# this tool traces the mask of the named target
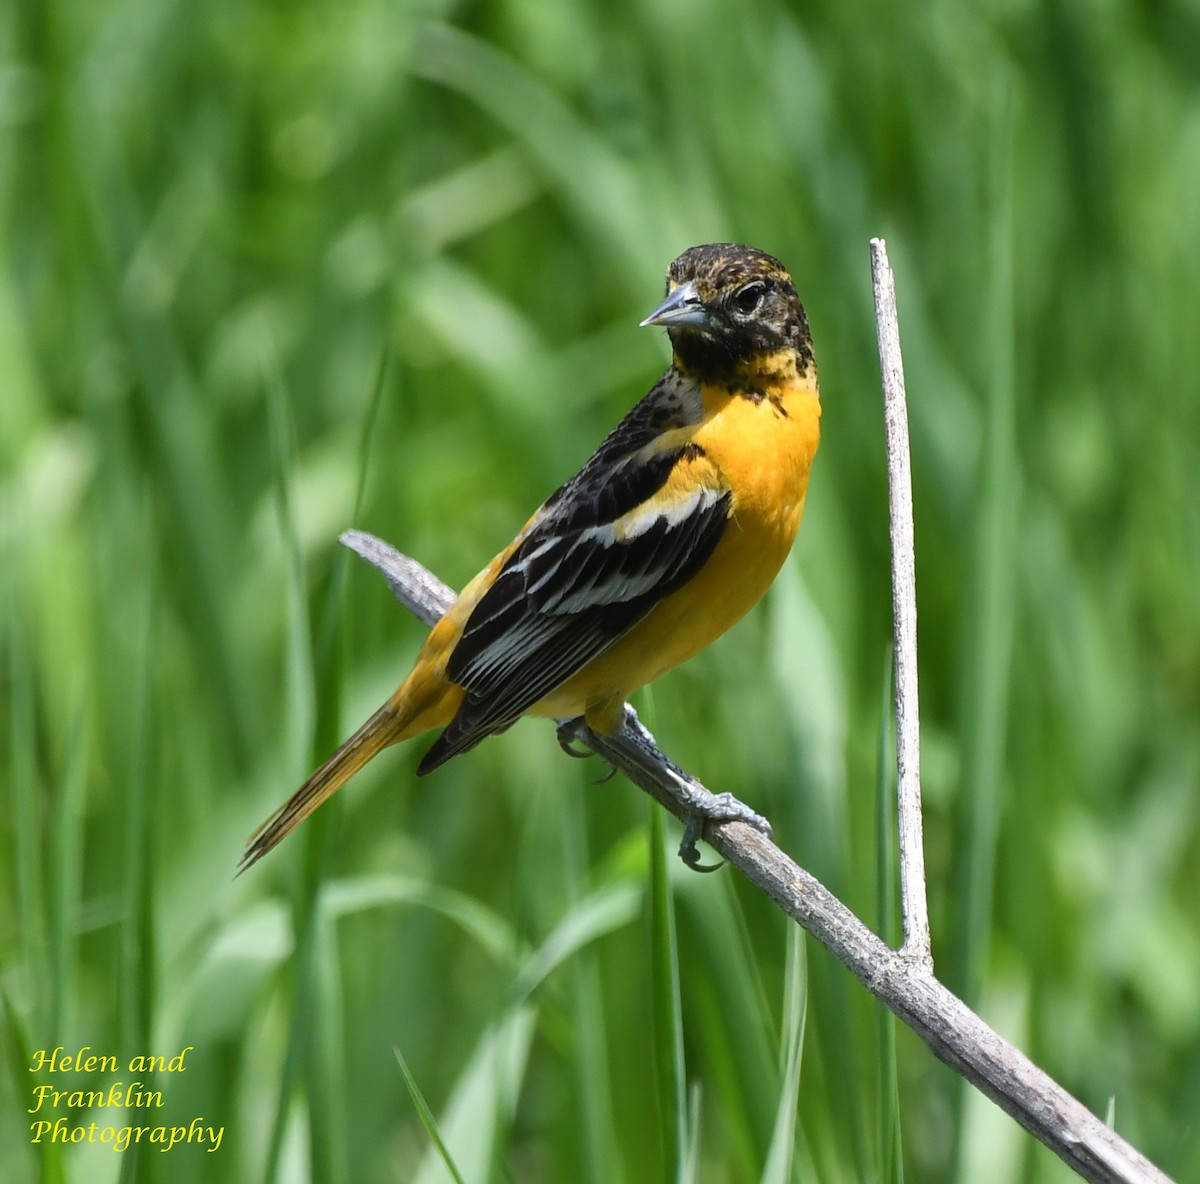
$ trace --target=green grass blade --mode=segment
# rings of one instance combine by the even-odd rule
[[[439,1125],[444,1141],[464,1179],[474,1182],[488,1180],[496,1174],[496,1149],[507,1136],[525,1075],[536,1016],[533,1007],[515,1006],[484,1032],[454,1086]],[[415,1176],[415,1184],[443,1184],[448,1174],[454,1177],[436,1144]]]
[[[282,1064],[264,1176],[265,1184],[273,1184],[278,1179],[297,1091],[304,1079],[305,1065],[311,1065],[315,1009],[320,995],[321,929],[317,919],[330,810],[327,806],[306,828],[304,863],[293,901],[295,943],[293,996],[288,1039]],[[287,604],[287,655],[289,700],[285,708],[294,735],[306,727],[314,714],[315,686],[303,561],[291,495],[294,448],[290,415],[282,381],[276,373],[267,373],[265,387],[278,515],[288,561]],[[309,1153],[314,1163],[328,1160],[327,1145],[317,1132],[323,1134],[329,1127],[318,1120],[310,1125]],[[308,1092],[306,1109],[327,1096],[323,1086],[315,1096]]]
[[[13,910],[19,948],[24,952],[25,988],[34,1003],[35,1022],[41,1030],[52,1031],[48,1013],[51,997],[47,992],[34,989],[34,984],[48,982],[50,971],[47,931],[47,906],[43,889],[45,870],[42,853],[46,850],[38,817],[42,790],[35,757],[34,702],[36,690],[24,637],[25,631],[16,620],[15,608],[8,603],[10,636],[9,669],[11,684],[9,707],[10,743],[8,757],[14,832],[11,839],[12,861],[12,882],[15,905]]]
[[[876,931],[892,948],[898,948],[902,939],[897,912],[898,874],[898,842],[894,697],[894,653],[889,646],[885,665],[880,710],[875,791],[876,809]],[[890,1010],[875,1002],[877,1051],[875,1061],[876,1152],[880,1184],[903,1184],[903,1167],[901,1148],[902,1131],[896,1058],[896,1018]]]
[[[400,1068],[406,1088],[426,1132],[432,1141],[440,1159],[455,1184],[466,1184],[445,1143],[435,1117],[424,1096],[403,1055],[398,1047],[394,1047],[393,1051]]]
[[[341,741],[337,731],[344,685],[344,672],[349,632],[345,618],[348,580],[352,556],[343,548],[338,546],[333,562],[329,587],[315,641],[313,662],[316,691],[316,720],[313,743],[313,760],[319,761]],[[351,526],[359,522],[366,494],[371,453],[380,411],[388,385],[390,355],[385,349],[380,357],[375,379],[363,418],[358,442],[355,491],[348,521]]]
[[[440,887],[433,881],[409,876],[380,874],[338,878],[329,883],[323,898],[323,907],[330,917],[352,916],[365,910],[392,905],[407,904],[425,908],[450,920],[478,945],[500,967],[510,967],[518,942],[511,923],[490,907],[470,896]]]
[[[49,921],[50,972],[48,987],[49,1001],[47,1030],[52,1033],[65,1032],[72,1018],[71,1008],[74,985],[82,879],[84,800],[88,740],[82,699],[78,699],[70,710],[67,751],[62,774],[58,778],[54,804],[50,864],[51,886]]]
[[[550,973],[598,937],[628,925],[637,914],[641,893],[635,885],[618,884],[598,889],[573,905],[523,966],[514,988],[514,998],[518,1001],[525,1001]]]
[[[150,762],[155,749],[151,739],[153,658],[155,639],[156,593],[152,576],[147,576],[138,617],[144,624],[134,652],[135,679],[132,692],[130,764],[123,788],[123,860],[120,952],[118,997],[120,1008],[118,1024],[122,1047],[150,1049],[154,1019],[157,947],[155,931],[156,898],[154,893],[153,838],[151,831],[152,804],[149,800]],[[152,546],[151,524],[148,512],[143,517],[140,545],[142,555],[148,555]]]
[[[784,1007],[781,1047],[781,1085],[774,1129],[765,1167],[761,1177],[761,1184],[788,1184],[793,1178],[793,1158],[798,1135],[800,1081],[808,997],[806,982],[807,973],[805,935],[796,925],[789,925],[787,929],[787,957],[783,999]]]
[[[351,1155],[348,1141],[346,1110],[342,1102],[347,1093],[343,1000],[340,982],[341,969],[335,926],[322,906],[315,947],[313,1029],[307,1048],[305,1075],[310,1127],[314,1178],[336,1184],[346,1184],[355,1177],[351,1170]]]
[[[8,1035],[3,1043],[6,1047],[8,1066],[14,1081],[13,1097],[17,1099],[27,1099],[30,1095],[30,1067],[33,1061],[34,1045],[30,1032],[6,991],[0,988],[0,998],[3,1002],[5,1027]],[[64,1163],[63,1144],[42,1140],[35,1147],[29,1146],[30,1158],[36,1157],[39,1184],[63,1184],[67,1178]],[[24,1142],[31,1133],[23,1121],[15,1125],[14,1136]],[[11,1153],[11,1148],[5,1148],[3,1153],[6,1160]],[[21,1108],[21,1118],[25,1117],[26,1102]],[[7,1128],[8,1116],[1,1120]]]
[[[622,1179],[612,1102],[620,1085],[613,1080],[608,1059],[609,1036],[598,956],[592,944],[597,937],[633,922],[640,911],[642,891],[630,882],[607,885],[594,893],[587,894],[589,867],[584,795],[568,792],[557,805],[561,823],[563,880],[569,910],[522,969],[517,986],[522,998],[556,963],[569,958],[569,1011],[574,1049],[573,1077],[578,1149],[573,1175],[584,1184],[618,1184]]]
[[[695,1011],[694,1030],[705,1068],[705,1099],[708,1112],[719,1114],[728,1144],[727,1157],[739,1175],[750,1178],[759,1171],[772,1137],[778,1093],[778,1018],[769,1001],[770,994],[764,982],[772,970],[760,961],[734,878],[723,871],[710,876],[681,873],[674,884],[679,903],[679,938],[689,1007]],[[771,926],[771,937],[777,938],[779,929]]]
[[[657,806],[650,805],[650,896],[651,974],[654,1015],[654,1051],[660,1111],[659,1129],[661,1134],[666,1178],[682,1182],[687,1176],[687,1149],[690,1145],[678,943],[673,895],[667,871],[663,814]]]
[[[949,981],[969,1004],[978,999],[991,933],[997,840],[1002,803],[1009,678],[1014,622],[1015,578],[1018,557],[1016,528],[1021,481],[1015,453],[1014,396],[1013,222],[1012,191],[1014,113],[1011,95],[997,96],[990,200],[989,317],[989,374],[978,506],[979,522],[971,568],[962,686],[962,771],[958,807],[961,833],[955,935]]]
[[[380,411],[388,385],[390,365],[390,356],[386,346],[380,356],[376,377],[362,423],[359,439],[356,467],[357,475],[351,522],[356,522],[361,513],[366,493],[370,458]]]
[[[796,836],[794,854],[834,892],[849,898],[854,881],[851,810],[852,788],[847,785],[846,755],[850,722],[846,667],[835,643],[830,615],[815,599],[807,581],[791,563],[784,569],[773,588],[769,622],[770,670],[784,704],[789,750],[789,792],[782,796],[779,821]],[[851,1164],[856,1175],[866,1175],[872,1125],[860,1079],[872,1054],[860,1009],[862,1001],[845,990],[843,970],[822,953],[809,966],[808,989],[812,996],[813,1034],[822,1053],[816,1060],[822,1083],[813,1096],[826,1095],[828,1120],[819,1135],[833,1144],[828,1154]]]

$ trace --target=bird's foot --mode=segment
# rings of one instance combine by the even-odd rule
[[[689,868],[701,872],[710,872],[720,869],[724,861],[713,864],[703,864],[696,843],[703,839],[706,825],[710,822],[743,821],[771,839],[772,829],[768,820],[753,810],[730,792],[713,793],[663,756],[675,782],[678,796],[686,807],[685,826],[679,849],[679,856]],[[633,708],[626,705],[625,729],[661,756],[653,736],[638,718]]]
[[[706,825],[710,822],[743,822],[758,830],[768,838],[773,837],[770,822],[729,792],[714,793],[694,783],[686,783],[682,788],[688,810],[678,854],[687,866],[698,872],[712,872],[723,866],[724,861],[713,864],[703,864],[696,843],[703,838]]]
[[[713,793],[669,760],[658,748],[652,735],[640,721],[633,708],[626,705],[622,731],[647,753],[674,784],[674,796],[683,805],[685,826],[678,853],[687,866],[695,871],[708,872],[717,870],[723,863],[703,864],[696,844],[705,837],[705,828],[708,823],[745,822],[769,838],[773,836],[769,821],[729,792]],[[557,736],[560,747],[571,757],[582,757],[593,754],[575,747],[582,718],[558,722]],[[609,780],[619,770],[610,764],[609,771],[598,783]]]

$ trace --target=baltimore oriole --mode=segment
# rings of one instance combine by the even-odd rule
[[[622,728],[626,698],[710,644],[758,602],[776,576],[797,534],[819,433],[818,381],[807,318],[790,276],[779,261],[761,251],[732,243],[689,248],[668,268],[666,298],[641,324],[666,326],[674,352],[671,366],[645,397],[627,414],[578,473],[551,495],[516,536],[465,588],[429,634],[408,677],[393,694],[248,841],[242,869],[259,860],[384,747],[434,728],[444,728],[416,769],[423,775],[526,715],[584,719],[593,731],[611,736]]]

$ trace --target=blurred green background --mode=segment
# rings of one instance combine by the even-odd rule
[[[418,784],[419,742],[386,755],[270,859],[233,881],[243,838],[405,674],[423,631],[335,540],[351,524],[382,535],[458,586],[498,549],[664,368],[665,336],[639,329],[673,256],[697,241],[744,240],[781,256],[806,300],[822,372],[825,432],[799,544],[767,602],[731,635],[638,700],[665,749],[715,789],[732,789],[772,817],[780,842],[879,930],[896,935],[880,756],[890,615],[885,475],[867,240],[885,234],[896,269],[913,431],[929,884],[939,974],[1015,1043],[1179,1180],[1200,1180],[1200,495],[1200,10],[1190,0],[891,4],[887,0],[429,3],[15,0],[0,11],[0,878],[0,1177],[7,1181],[434,1181],[446,1179],[393,1049],[400,1052],[466,1181],[1065,1181],[1065,1167],[884,1018],[850,976],[728,871],[704,878],[681,870],[647,800],[621,779],[597,788],[598,763],[563,760],[548,725],[528,721]],[[30,1055],[60,1045],[128,1057],[191,1048],[186,1071],[147,1080],[166,1100],[148,1119],[224,1126],[221,1149],[30,1145],[31,1082],[96,1089],[113,1075],[30,1074]],[[148,1111],[70,1110],[68,1124],[146,1122]]]

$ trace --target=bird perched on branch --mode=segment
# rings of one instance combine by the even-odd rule
[[[250,839],[241,865],[244,870],[269,851],[384,747],[438,727],[443,729],[417,767],[421,776],[527,715],[583,719],[594,732],[611,736],[623,727],[627,697],[708,646],[758,602],[776,576],[797,534],[819,433],[818,382],[807,319],[791,278],[777,258],[734,243],[689,248],[668,268],[666,298],[641,324],[667,327],[674,359],[664,375],[618,424],[578,473],[551,495],[507,546],[463,590],[425,640],[410,674],[395,692]]]

